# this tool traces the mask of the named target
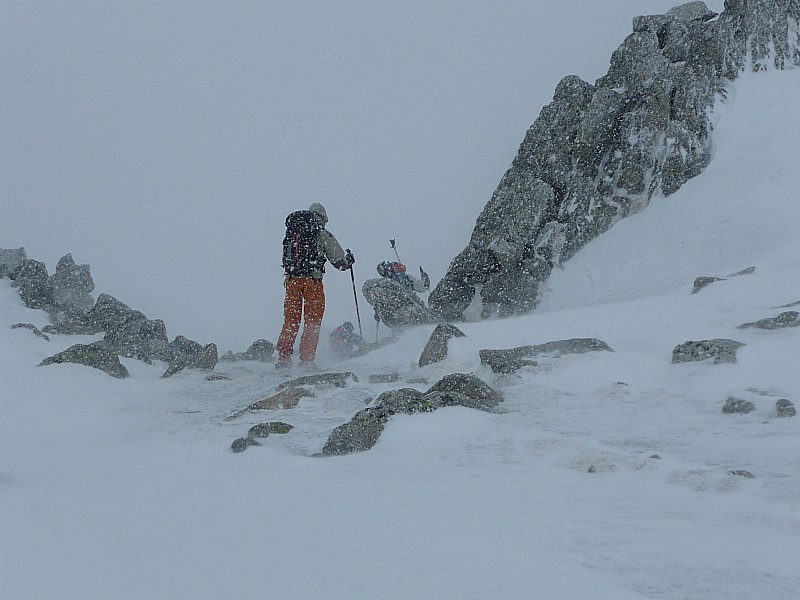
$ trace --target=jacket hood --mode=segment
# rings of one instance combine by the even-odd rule
[[[318,215],[323,225],[324,226],[328,222],[328,218],[327,213],[325,208],[322,204],[314,202],[310,205],[308,210]]]

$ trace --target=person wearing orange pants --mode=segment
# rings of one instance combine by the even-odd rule
[[[320,330],[325,308],[325,296],[323,283],[324,267],[326,260],[338,269],[344,271],[349,269],[355,261],[350,251],[345,252],[334,236],[324,228],[329,218],[323,205],[314,202],[307,211],[298,211],[305,220],[311,220],[313,233],[303,230],[297,237],[304,236],[310,239],[316,239],[316,244],[311,253],[311,258],[299,259],[301,251],[284,241],[284,264],[286,275],[285,282],[284,321],[276,346],[279,355],[276,369],[281,370],[292,367],[291,357],[302,319],[303,323],[303,331],[300,342],[299,353],[300,362],[304,365],[313,364],[320,335]],[[287,219],[287,240],[290,241],[289,219]]]

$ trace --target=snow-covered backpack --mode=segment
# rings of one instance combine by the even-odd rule
[[[323,226],[316,214],[307,210],[300,210],[289,214],[286,219],[286,232],[283,242],[283,266],[287,275],[298,277],[306,277],[311,275],[313,271],[324,272],[325,256],[319,257],[319,236]]]

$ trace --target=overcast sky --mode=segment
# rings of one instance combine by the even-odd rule
[[[475,220],[516,153],[519,143],[562,77],[573,73],[591,82],[606,73],[611,53],[631,30],[631,19],[638,14],[661,13],[680,2],[656,0],[549,0],[513,2],[1,2],[0,7],[0,248],[25,247],[29,257],[44,261],[52,273],[59,257],[70,251],[78,263],[91,265],[97,293],[107,292],[153,318],[164,318],[170,338],[179,334],[239,351],[259,337],[276,340],[282,314],[280,247],[287,213],[319,200],[329,209],[329,229],[356,254],[356,284],[373,276],[377,262],[394,256],[387,240],[395,237],[402,260],[412,266],[425,265],[435,283],[467,242]],[[329,297],[326,330],[355,315],[350,275],[334,272],[325,277]],[[221,322],[219,306],[238,306],[237,322]],[[359,293],[362,320],[373,329],[372,312]],[[715,11],[723,10],[720,0],[706,3]]]

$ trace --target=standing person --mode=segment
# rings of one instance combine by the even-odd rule
[[[297,211],[289,215],[286,220],[287,232],[284,242],[283,264],[285,271],[285,282],[284,321],[276,346],[279,356],[276,369],[283,370],[291,367],[294,344],[303,318],[303,331],[300,342],[299,355],[301,364],[310,365],[314,363],[325,306],[325,298],[322,278],[326,260],[341,271],[348,270],[355,261],[351,251],[344,251],[334,236],[324,228],[328,220],[326,209],[321,203],[312,203],[307,211]]]

